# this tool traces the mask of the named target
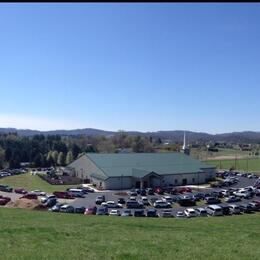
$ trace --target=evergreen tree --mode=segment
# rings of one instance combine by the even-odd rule
[[[73,155],[72,151],[70,151],[67,153],[66,160],[66,165],[71,164],[69,163],[73,162]]]
[[[66,158],[63,152],[60,152],[58,156],[57,163],[58,165],[63,166],[65,165],[66,159]]]

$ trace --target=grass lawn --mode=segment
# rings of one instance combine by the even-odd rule
[[[209,160],[210,158],[214,159],[213,158],[221,156],[234,156],[232,157],[238,156],[242,156],[246,158],[249,157],[252,152],[248,151],[243,151],[234,149],[230,149],[218,148],[218,152],[212,152],[195,148],[191,148],[190,153],[191,151],[191,156],[192,156],[197,159]]]
[[[228,169],[232,167],[236,168],[238,170],[251,171],[256,172],[260,172],[260,159],[258,158],[256,159],[247,159],[227,160],[212,160],[204,161],[208,164],[214,165],[215,166],[220,169]]]
[[[70,187],[75,187],[75,185],[51,185],[36,175],[32,175],[28,173],[24,174],[7,177],[0,179],[0,184],[5,184],[10,186],[14,188],[18,188],[19,187],[24,188],[29,191],[38,189],[46,192],[51,193],[54,191],[63,191]]]
[[[1,228],[0,245],[1,259],[56,259],[156,259],[244,259],[252,260],[260,259],[260,214],[225,217],[217,217],[186,219],[157,219],[90,216],[76,215],[32,211],[21,209],[14,209],[0,208]]]

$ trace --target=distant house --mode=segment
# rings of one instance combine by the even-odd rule
[[[213,166],[205,164],[183,153],[173,152],[167,153],[126,153],[108,154],[88,153],[84,154],[70,164],[66,168],[69,175],[84,179],[90,179],[90,182],[103,189],[127,189],[135,187],[138,188],[143,187],[170,186],[204,183],[215,177],[216,170]]]

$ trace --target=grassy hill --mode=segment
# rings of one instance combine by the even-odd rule
[[[11,176],[0,179],[0,184],[5,184],[10,186],[14,188],[16,188],[20,187],[25,189],[29,191],[34,190],[40,190],[44,191],[48,193],[52,193],[54,191],[63,191],[70,187],[75,187],[75,185],[52,185],[43,180],[38,176],[36,175],[32,175],[28,173],[24,174],[12,176]]]
[[[206,163],[209,164],[213,165],[220,169],[229,169],[232,167],[236,168],[237,170],[250,171],[256,172],[260,172],[260,159],[258,158],[256,159],[241,159],[233,160],[235,159],[229,160],[207,160]]]
[[[260,218],[259,214],[224,217],[216,217],[189,219],[152,219],[90,216],[76,215],[57,213],[41,212],[17,209],[0,208],[1,228],[0,245],[1,259],[101,259],[251,259],[249,260],[260,259]]]

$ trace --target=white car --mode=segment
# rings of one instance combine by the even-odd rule
[[[186,216],[184,212],[182,211],[178,211],[176,214],[176,218],[186,218]]]
[[[234,204],[230,205],[229,204],[230,212],[233,214],[240,214],[241,211],[239,206]]]
[[[46,196],[46,192],[45,192],[38,190],[34,190],[29,192],[30,194],[34,194],[38,196]]]
[[[48,195],[41,197],[40,201],[42,202],[40,203],[44,203],[49,199],[54,198],[58,198],[54,195]]]
[[[168,196],[164,196],[163,198],[162,196],[162,199],[164,202],[171,203],[173,202],[172,197]]]
[[[148,198],[145,196],[141,197],[141,198],[139,202],[143,204],[144,205],[149,205]]]
[[[171,204],[163,201],[162,200],[159,200],[155,201],[153,206],[156,208],[171,208]]]
[[[109,214],[111,216],[120,216],[121,215],[119,210],[113,209],[112,209]]]
[[[173,215],[171,209],[165,209],[163,210],[158,214],[160,218],[161,217],[167,217],[165,218],[169,217],[173,217]]]
[[[184,210],[184,214],[188,217],[196,217],[197,216],[196,212],[193,208],[189,208]]]
[[[239,191],[233,193],[233,194],[238,197],[244,198],[248,198],[252,196],[251,195],[248,190],[241,190]]]
[[[122,208],[122,204],[118,204],[113,201],[109,201],[101,203],[101,207],[102,206],[110,208]]]

